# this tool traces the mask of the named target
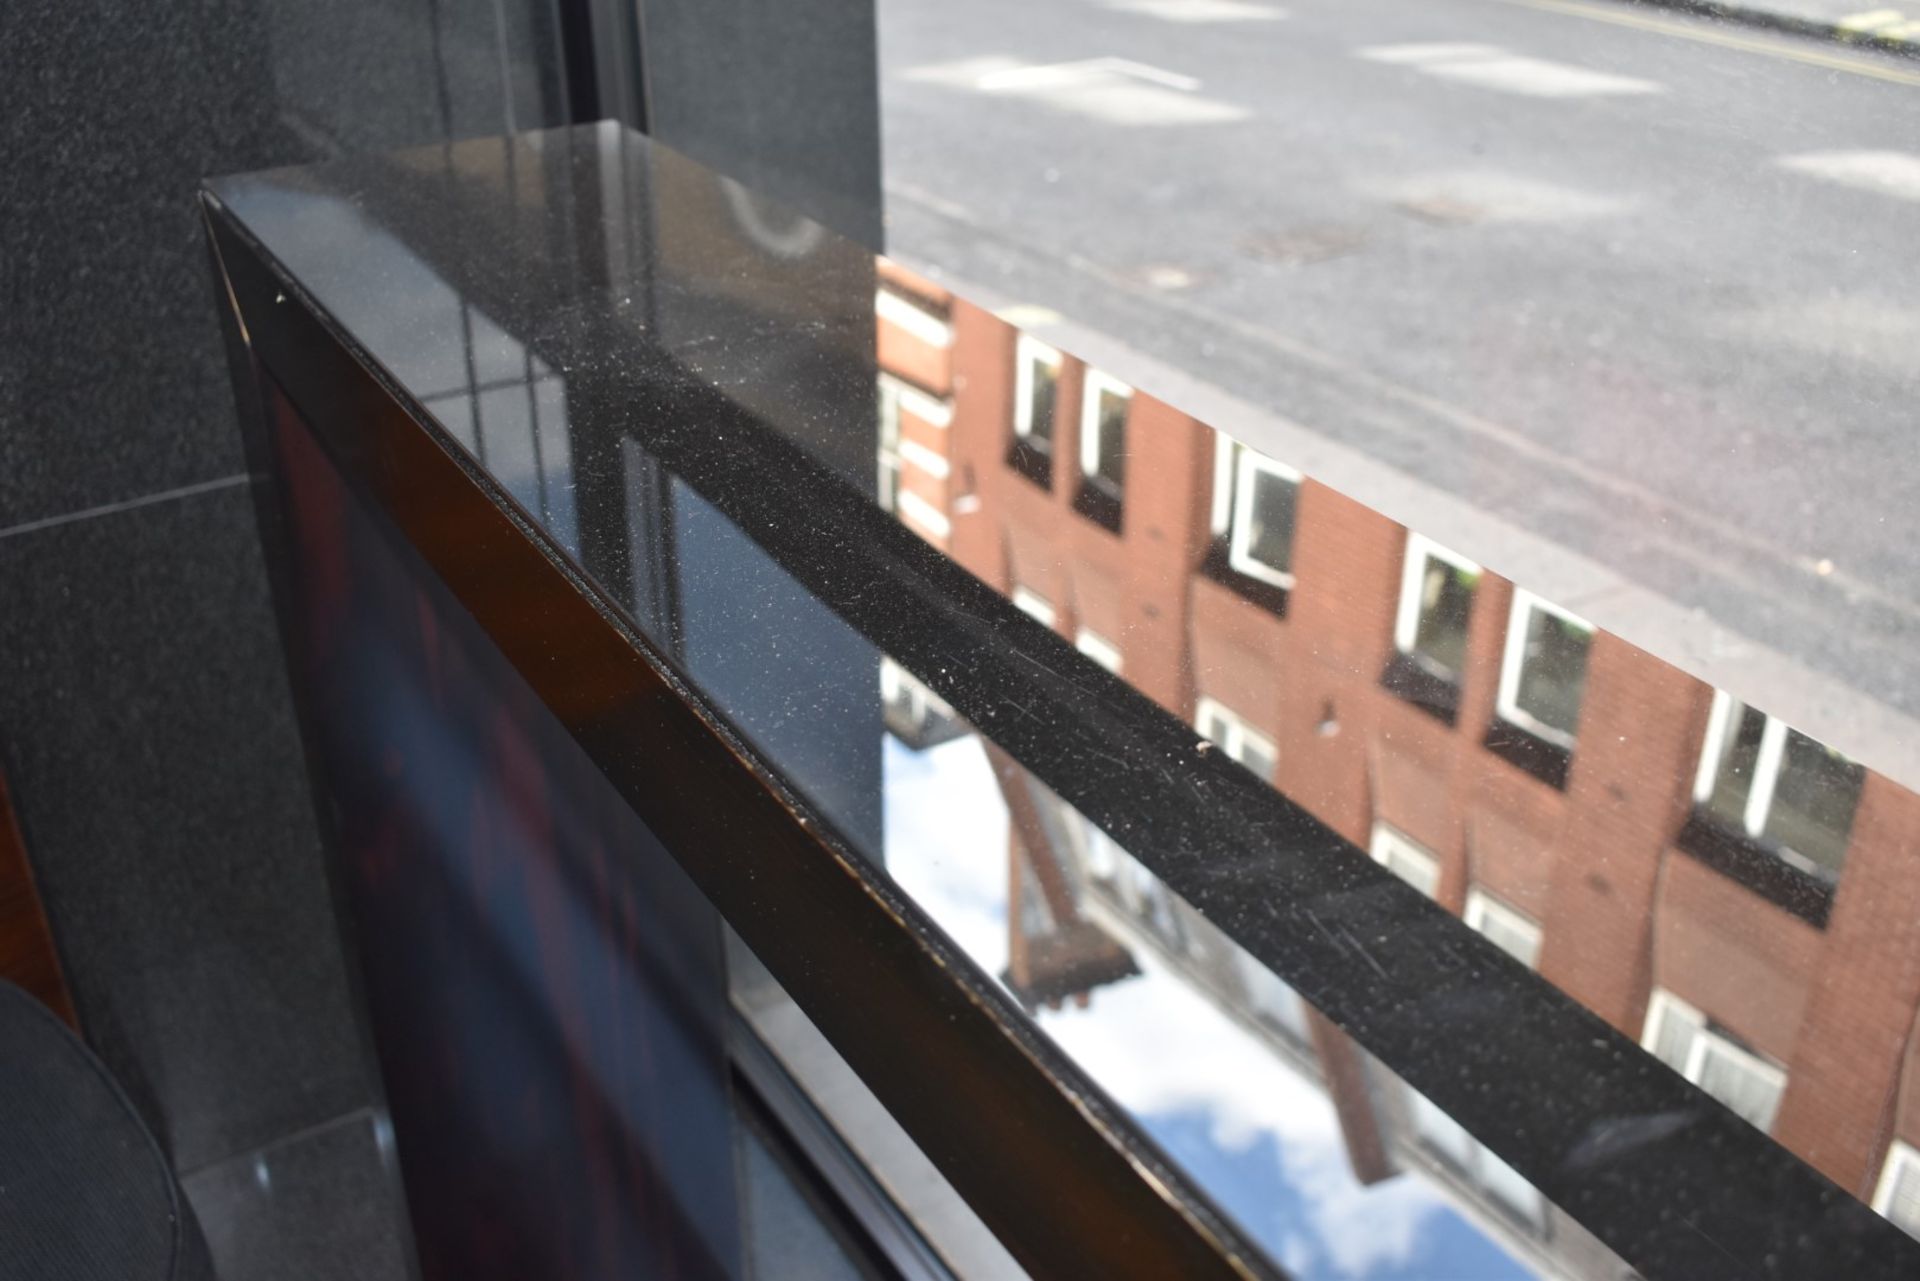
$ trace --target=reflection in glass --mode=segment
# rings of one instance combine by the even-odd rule
[[[1463,918],[1467,924],[1528,968],[1536,968],[1544,936],[1540,926],[1520,912],[1484,891],[1476,888],[1469,893]]]
[[[1440,864],[1435,854],[1386,822],[1376,822],[1369,849],[1373,858],[1427,897],[1432,898],[1438,894],[1440,878]]]
[[[1274,743],[1254,729],[1247,720],[1212,698],[1202,697],[1198,702],[1195,721],[1196,728],[1203,736],[1222,749],[1227,756],[1265,781],[1271,781],[1278,762],[1278,752]]]
[[[1292,546],[1300,477],[1290,469],[1250,449],[1239,448],[1235,462],[1237,473],[1234,491],[1229,562],[1234,570],[1275,586],[1291,587]]]
[[[898,508],[902,463],[900,452],[901,428],[901,387],[898,381],[883,374],[876,382],[878,435],[877,454],[877,500],[880,506],[890,512]]]
[[[1836,880],[1844,864],[1865,771],[1833,749],[1720,691],[1716,691],[1694,795],[1708,813],[1728,828],[1766,839],[1795,867],[1826,880]]]
[[[1405,1093],[1414,1131],[1420,1142],[1453,1167],[1453,1171],[1489,1194],[1498,1205],[1537,1231],[1544,1219],[1544,1204],[1540,1193],[1510,1166],[1485,1147],[1446,1113],[1410,1087]]]
[[[1475,590],[1482,572],[1479,566],[1418,535],[1410,534],[1396,635],[1397,645],[1434,675],[1456,684],[1464,671],[1468,629]]]
[[[1117,842],[989,741],[970,731],[927,752],[890,742],[885,756],[888,870],[985,971],[997,974],[1050,1038],[1081,1065],[1290,1272],[1304,1278],[1459,1276],[1485,1279],[1620,1274],[1617,1260],[1431,1104],[1416,1114],[1411,1092]]]
[[[1656,991],[1650,1005],[1643,1045],[1671,1067],[1763,1132],[1771,1130],[1787,1085],[1787,1072],[1743,1045],[1729,1031],[1714,1024],[1696,1008],[1665,991]]]
[[[1561,745],[1573,746],[1585,692],[1588,659],[1594,632],[1592,625],[1525,591],[1516,591],[1503,666],[1498,710],[1504,718]]]
[[[1896,1139],[1889,1152],[1873,1202],[1874,1208],[1911,1235],[1920,1237],[1920,1150]]]
[[[1128,386],[1090,367],[1086,372],[1081,430],[1081,467],[1084,478],[1105,491],[1109,497],[1118,498],[1124,490],[1126,471],[1126,427],[1132,392]]]
[[[1057,388],[1061,361],[1060,352],[1023,334],[1018,341],[1016,361],[1016,377],[1014,426],[1017,440],[1044,454],[1050,454],[1055,433]]]

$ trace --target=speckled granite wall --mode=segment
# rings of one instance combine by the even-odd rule
[[[258,1181],[305,1133],[334,1136],[369,1103],[242,466],[194,192],[202,176],[559,121],[555,27],[547,0],[188,0],[147,5],[19,0],[0,15],[0,191],[0,748],[86,1033],[151,1118],[182,1172],[204,1171],[229,1212],[269,1193]],[[325,1261],[323,1244],[279,1228],[268,1236],[303,1254],[248,1247],[245,1275],[364,1276],[367,1258],[400,1258],[395,1247]],[[363,1198],[365,1178],[308,1172],[305,1185]]]

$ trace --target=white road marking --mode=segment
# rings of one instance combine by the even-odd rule
[[[1501,56],[1504,51],[1495,46],[1475,43],[1415,43],[1365,47],[1356,52],[1362,58],[1383,63],[1419,65],[1433,62]]]
[[[1357,50],[1358,56],[1377,62],[1414,66],[1427,75],[1459,81],[1502,92],[1534,97],[1566,98],[1663,93],[1662,87],[1653,82],[1510,53],[1498,47],[1480,44],[1442,43],[1377,46]]]
[[[1026,98],[1060,110],[1115,124],[1138,126],[1217,124],[1247,119],[1250,113],[1243,108],[1198,94],[1202,82],[1192,77],[1112,56],[1057,64],[1035,65],[1004,56],[987,56],[915,68],[905,73],[906,79],[997,96]]]
[[[1436,223],[1484,223],[1539,224],[1577,222],[1619,215],[1631,211],[1635,202],[1616,196],[1595,193],[1506,172],[1478,170],[1426,174],[1383,185],[1368,193],[1380,196],[1408,212]]]
[[[1097,83],[1115,76],[1124,77],[1189,93],[1197,91],[1202,83],[1198,79],[1118,57],[1103,57],[1072,62],[1012,67],[980,76],[976,87],[990,92],[1047,89]]]
[[[1250,3],[1245,0],[1103,0],[1105,7],[1118,11],[1135,13],[1171,22],[1194,24],[1281,20],[1288,16],[1286,10],[1263,4]]]
[[[1920,306],[1860,294],[1804,297],[1723,315],[1715,323],[1715,328],[1734,338],[1771,348],[1798,351],[1827,360],[1865,366],[1892,377],[1911,377],[1920,348]]]
[[[1778,164],[1788,169],[1809,174],[1843,185],[1920,202],[1920,155],[1890,150],[1859,150],[1809,153],[1779,158]]]

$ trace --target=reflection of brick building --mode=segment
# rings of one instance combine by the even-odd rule
[[[1911,1204],[1920,1232],[1920,1159],[1907,1166],[1920,1132],[1920,799],[1622,641],[1580,621],[1335,492],[1044,346],[925,282],[888,269],[879,306],[883,417],[898,424],[896,447],[883,438],[882,469],[897,468],[901,519],[1284,791],[1539,970],[1550,981],[1650,1048],[1862,1199]]]

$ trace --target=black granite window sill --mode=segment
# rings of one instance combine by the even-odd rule
[[[1380,678],[1382,686],[1398,697],[1451,726],[1458,720],[1459,688],[1457,683],[1433,672],[1408,653],[1397,650]]]
[[[1052,479],[1052,459],[1048,451],[1033,444],[1027,438],[1016,436],[1006,456],[1006,465],[1043,490],[1050,490]]]
[[[1528,729],[1496,717],[1489,726],[1483,745],[1490,752],[1525,772],[1559,790],[1565,791],[1573,753],[1571,748],[1547,739]]]
[[[1290,594],[1290,589],[1265,582],[1240,572],[1231,565],[1229,544],[1225,538],[1216,538],[1211,543],[1200,568],[1205,577],[1230,589],[1242,597],[1282,618],[1286,617]]]
[[[1836,885],[1832,882],[1799,869],[1785,860],[1774,843],[1753,837],[1743,831],[1730,829],[1699,807],[1694,808],[1675,843],[1684,852],[1733,879],[1764,898],[1822,930],[1828,921]]]
[[[1123,501],[1120,494],[1098,479],[1083,476],[1073,502],[1074,509],[1077,513],[1117,534],[1122,528]]]

